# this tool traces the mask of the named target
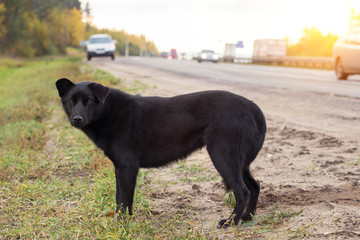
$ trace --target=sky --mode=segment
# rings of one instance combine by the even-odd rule
[[[198,52],[204,49],[212,49],[219,53],[223,52],[225,43],[236,43],[242,40],[245,48],[241,50],[246,54],[252,51],[253,40],[270,38],[281,39],[286,37],[293,41],[299,40],[305,26],[314,26],[320,29],[324,34],[333,33],[340,35],[346,31],[349,21],[350,11],[353,6],[358,13],[360,9],[360,0],[81,0],[83,8],[89,1],[92,17],[92,24],[100,28],[123,30],[130,34],[145,35],[147,40],[153,41],[160,51],[168,51],[174,47],[180,52]]]

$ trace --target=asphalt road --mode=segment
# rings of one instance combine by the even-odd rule
[[[337,81],[333,71],[272,66],[264,66],[256,65],[220,63],[216,64],[212,63],[199,63],[195,61],[170,60],[154,58],[149,58],[131,57],[129,58],[117,58],[114,63],[137,65],[142,67],[146,67],[185,76],[193,78],[205,79],[212,82],[222,83],[233,82],[261,86],[294,90],[313,92],[341,96],[360,98],[360,75],[350,76],[348,81]],[[92,61],[106,61],[109,65],[108,59],[95,59]]]

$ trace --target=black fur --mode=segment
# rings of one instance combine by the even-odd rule
[[[249,169],[250,163],[255,159],[263,144],[266,131],[265,118],[257,105],[245,98],[225,91],[207,91],[181,95],[169,98],[133,96],[116,89],[109,88],[97,83],[88,82],[72,83],[69,79],[58,79],[56,85],[65,111],[72,125],[80,129],[110,158],[114,165],[116,177],[116,199],[118,210],[132,212],[132,207],[134,191],[138,169],[162,166],[176,160],[184,158],[193,152],[205,146],[215,167],[223,178],[227,187],[233,190],[236,201],[235,209],[230,217],[219,222],[219,227],[226,227],[233,223],[237,224],[240,219],[249,220],[255,213],[260,187],[251,175]]]

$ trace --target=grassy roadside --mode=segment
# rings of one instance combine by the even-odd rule
[[[154,220],[150,223],[150,208],[149,204],[139,189],[144,188],[144,171],[139,174],[134,206],[137,210],[135,216],[119,220],[111,211],[115,209],[115,183],[112,163],[79,131],[74,131],[69,124],[60,106],[54,83],[59,77],[66,77],[75,81],[84,80],[101,82],[107,85],[121,85],[121,81],[100,70],[94,70],[84,66],[80,58],[75,57],[50,60],[21,61],[17,62],[11,60],[1,61],[0,84],[0,165],[0,239],[35,239],[40,238],[63,239],[85,238],[96,239],[119,238],[124,239],[171,236],[187,238],[189,232],[186,224],[179,225],[185,218],[177,217],[165,223]],[[145,86],[139,82],[125,89],[129,91],[137,91]]]
[[[58,78],[65,77],[75,81],[85,80],[90,81],[97,81],[110,86],[116,86],[130,92],[137,92],[147,86],[137,81],[133,86],[122,86],[122,81],[101,70],[95,70],[83,65],[80,57],[70,58],[42,59],[30,61],[8,59],[0,62],[0,230],[0,239],[38,239],[42,238],[63,239],[218,239],[214,232],[205,232],[194,226],[190,216],[185,216],[180,213],[166,218],[152,215],[152,207],[148,200],[152,190],[146,177],[149,171],[140,171],[138,178],[134,206],[135,212],[133,218],[128,216],[120,219],[112,212],[115,208],[115,182],[112,164],[86,137],[81,131],[74,130],[68,122],[61,108],[54,83]],[[283,212],[273,209],[267,214],[259,217],[244,227],[248,229],[236,228],[230,231],[231,237],[242,238],[261,236],[265,232],[273,231],[288,218],[300,213],[292,212]],[[202,178],[191,176],[191,172],[203,172],[201,166],[187,164],[179,161],[177,170],[185,173],[184,177],[179,179],[178,185],[185,181],[200,182],[214,179],[202,173]],[[229,199],[229,205],[233,204]]]

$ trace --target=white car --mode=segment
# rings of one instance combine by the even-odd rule
[[[113,61],[115,57],[115,46],[116,40],[112,40],[109,34],[95,34],[90,37],[86,44],[87,55],[87,59],[90,61],[92,57],[103,56],[110,56]]]
[[[203,61],[210,61],[214,63],[217,63],[219,59],[218,55],[212,50],[203,50],[199,53],[198,58],[198,62],[201,63]]]
[[[346,80],[349,75],[354,74],[360,74],[360,27],[354,27],[349,29],[347,33],[335,43],[333,50],[333,54],[335,66],[335,70],[336,76],[339,80]]]

